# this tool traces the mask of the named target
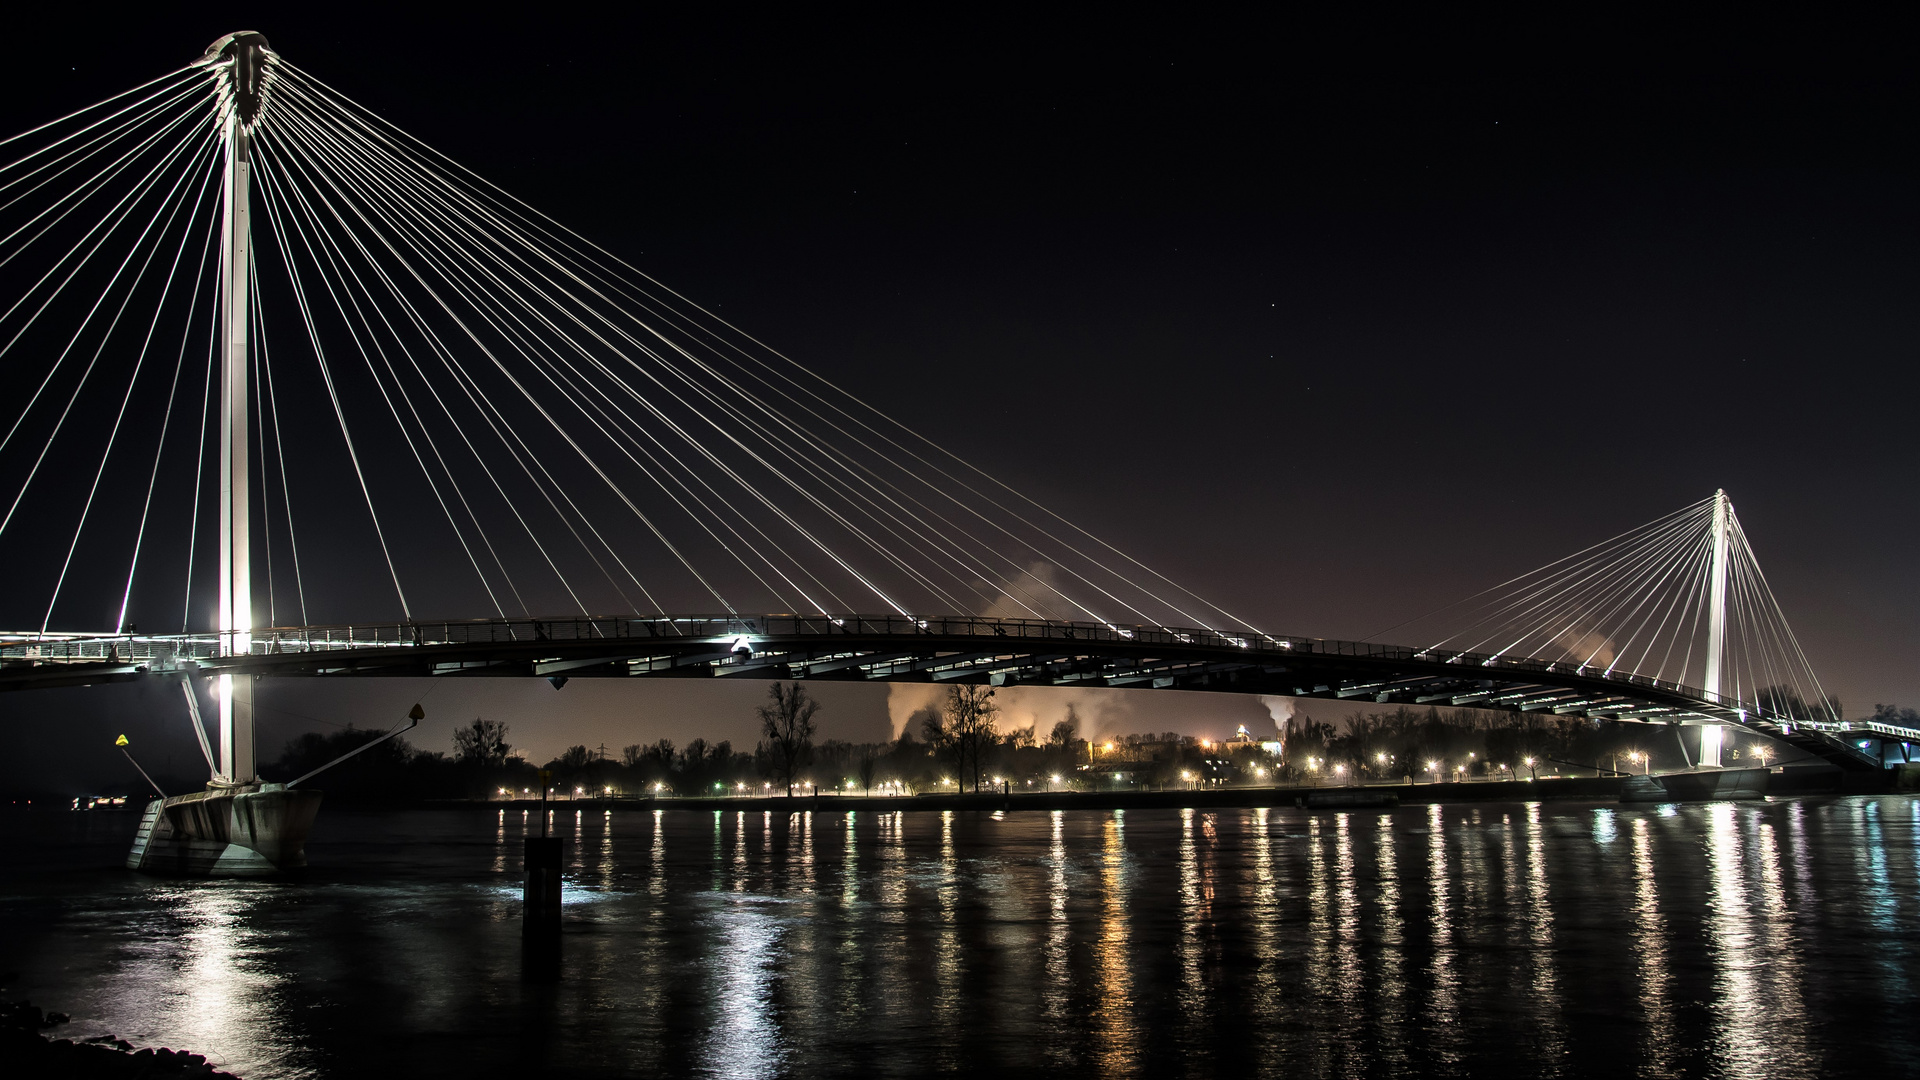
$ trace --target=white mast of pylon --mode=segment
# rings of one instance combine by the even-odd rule
[[[1708,625],[1708,647],[1706,661],[1704,688],[1706,700],[1721,702],[1725,629],[1727,579],[1727,562],[1731,505],[1722,488],[1714,496]],[[1708,724],[1702,727],[1700,765],[1704,767],[1720,767],[1724,730],[1722,725]]]
[[[226,157],[224,186],[219,337],[221,380],[219,591],[218,623],[224,656],[250,653],[252,620],[249,495],[249,284],[251,264],[249,199],[251,136],[264,104],[269,51],[265,37],[255,32],[238,32],[215,41],[201,61],[217,70]],[[219,780],[229,784],[247,784],[256,780],[252,676],[219,676]]]

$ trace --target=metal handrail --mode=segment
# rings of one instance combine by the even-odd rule
[[[243,632],[162,635],[0,634],[0,661],[119,662],[202,660],[237,654],[228,641],[245,636],[247,655],[363,649],[550,642],[719,641],[746,638],[889,636],[985,638],[1012,641],[1080,642],[1128,647],[1155,646],[1244,650],[1249,656],[1325,655],[1415,661],[1516,672],[1570,675],[1708,700],[1701,689],[1630,672],[1609,671],[1543,659],[1264,633],[979,616],[833,615],[758,614],[715,614],[645,617],[601,616],[362,623],[260,628]],[[1740,702],[1724,701],[1720,704],[1761,718],[1767,711]]]

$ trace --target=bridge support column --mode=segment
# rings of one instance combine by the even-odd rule
[[[1700,751],[1698,766],[1708,768],[1718,768],[1722,766],[1722,752],[1724,744],[1726,728],[1718,724],[1708,724],[1700,726]]]
[[[221,675],[219,681],[220,711],[219,754],[219,770],[221,777],[232,783],[249,783],[257,777],[257,759],[255,745],[254,702],[254,676]]]

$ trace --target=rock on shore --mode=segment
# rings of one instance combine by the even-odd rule
[[[51,1038],[44,1033],[70,1020],[64,1013],[47,1013],[25,1000],[0,1004],[0,1057],[8,1077],[35,1080],[45,1077],[66,1080],[159,1080],[163,1078],[233,1078],[231,1074],[213,1069],[201,1055],[166,1048],[134,1050],[131,1045],[108,1034],[80,1042]]]

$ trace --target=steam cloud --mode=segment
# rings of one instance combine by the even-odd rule
[[[1292,718],[1294,711],[1293,699],[1285,697],[1262,695],[1259,699],[1260,703],[1267,708],[1278,734],[1284,735],[1287,721]]]
[[[1055,723],[1065,718],[1071,705],[1079,722],[1078,737],[1092,739],[1106,736],[1174,730],[1189,734],[1224,737],[1243,724],[1255,724],[1263,711],[1280,723],[1293,712],[1290,699],[1204,693],[1177,693],[1132,689],[1045,687],[1009,687],[997,689],[994,700],[1000,711],[995,727],[1003,733],[1032,724],[1037,738],[1045,739]],[[889,683],[887,704],[894,738],[912,726],[918,739],[918,714],[926,708],[939,709],[946,699],[946,687],[938,685]]]

